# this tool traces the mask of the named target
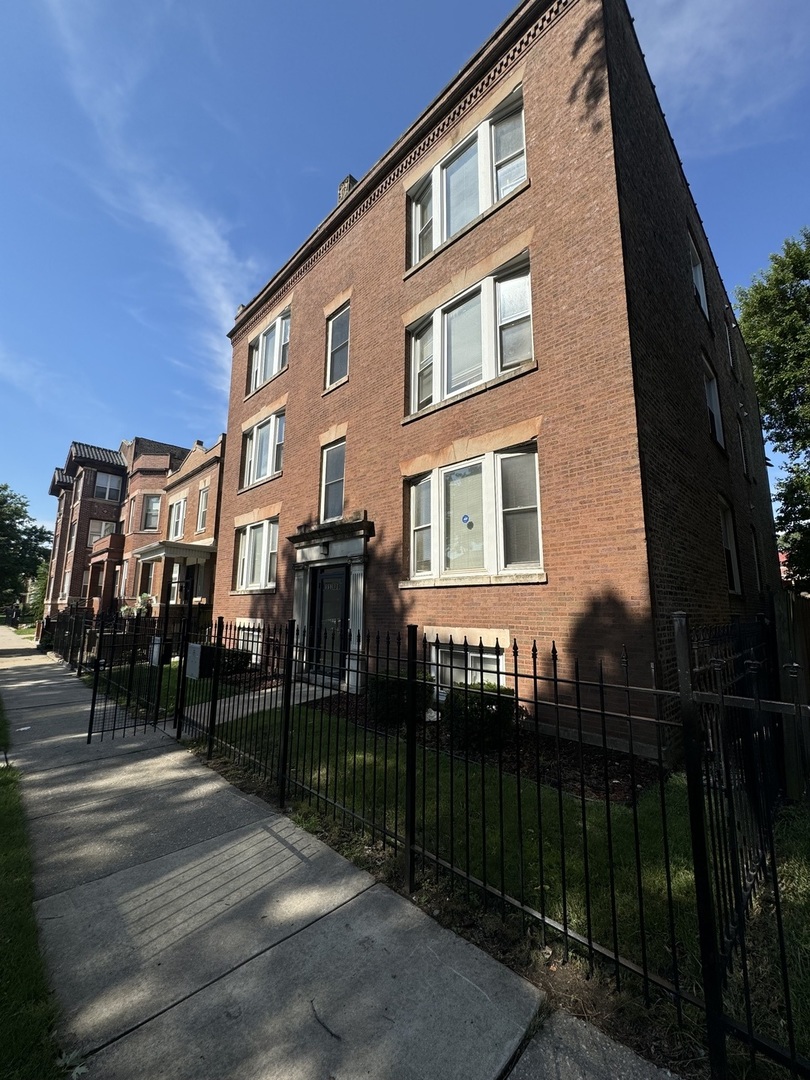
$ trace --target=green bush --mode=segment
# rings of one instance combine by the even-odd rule
[[[490,682],[486,682],[455,687],[448,692],[441,706],[442,720],[446,730],[452,729],[453,741],[457,748],[482,752],[494,751],[507,740],[515,729],[516,707],[513,689]],[[520,713],[526,713],[521,706],[517,706]]]
[[[220,661],[220,674],[224,677],[230,677],[244,673],[250,669],[252,661],[252,655],[250,650],[234,649],[224,649]]]
[[[404,675],[386,674],[369,675],[367,679],[367,697],[369,718],[379,725],[397,727],[406,722],[408,714],[408,685]],[[419,679],[416,688],[416,702],[417,716],[424,716],[425,711],[430,707],[433,699],[433,687]]]

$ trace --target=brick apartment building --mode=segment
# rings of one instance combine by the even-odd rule
[[[245,625],[295,618],[312,632],[340,625],[355,634],[416,623],[432,636],[464,635],[489,647],[516,638],[584,657],[616,656],[625,642],[639,672],[649,662],[671,669],[671,612],[684,609],[699,621],[724,622],[765,609],[780,584],[769,492],[751,365],[646,68],[624,0],[525,0],[365,178],[343,182],[337,207],[237,316],[232,333],[233,359],[215,610]]]
[[[139,437],[122,442],[118,451],[72,442],[64,468],[55,471],[50,490],[59,500],[44,613],[51,615],[75,603],[101,612],[136,606],[142,596],[147,596],[153,613],[158,613],[162,603],[180,604],[190,595],[194,602],[211,602],[215,574],[216,532],[224,436],[207,451],[199,441],[190,449]]]

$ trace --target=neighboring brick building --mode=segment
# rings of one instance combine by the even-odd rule
[[[122,443],[118,452],[73,442],[64,469],[56,469],[50,491],[59,501],[45,610],[48,615],[75,603],[103,612],[133,606],[146,594],[153,614],[159,612],[162,603],[183,603],[189,591],[197,602],[211,601],[215,574],[216,528],[224,435],[209,451],[199,442],[191,449],[137,437]]]
[[[768,485],[751,366],[622,0],[526,0],[362,181],[344,181],[338,206],[252,301],[239,309],[232,334],[233,362],[215,610],[230,619],[268,623],[293,617],[312,631],[347,624],[353,634],[417,623],[431,635],[537,642],[542,650],[554,640],[564,656],[615,657],[626,642],[636,673],[671,667],[671,613],[683,609],[700,621],[725,621],[764,609],[780,584]]]

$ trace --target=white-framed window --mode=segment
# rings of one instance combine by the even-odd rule
[[[697,249],[694,239],[690,232],[689,237],[689,243],[691,271],[694,290],[705,316],[708,318],[709,314],[704,274],[703,264]]]
[[[483,647],[479,645],[454,643],[451,649],[449,644],[440,643],[434,652],[437,675],[437,684],[440,689],[440,698],[452,687],[467,687],[471,692],[485,684],[506,684],[506,657],[503,647]]]
[[[120,501],[122,489],[122,477],[115,475],[97,471],[93,498],[97,499],[116,502]]]
[[[324,522],[341,518],[343,513],[344,497],[345,451],[345,439],[328,446],[322,449],[321,478],[320,521]]]
[[[411,263],[416,264],[442,243],[456,234],[492,205],[504,198],[527,178],[522,95],[511,95],[509,100],[479,126],[460,146],[456,148],[409,192],[411,235]]]
[[[538,570],[541,563],[539,493],[536,449],[523,447],[507,451],[490,452],[469,461],[440,468],[411,482],[411,577],[451,578],[466,575],[496,575]]]
[[[237,530],[236,541],[237,564],[236,569],[236,589],[242,591],[264,589],[274,587],[276,582],[278,535],[278,518],[273,518]]]
[[[185,524],[186,506],[187,499],[183,498],[169,505],[169,540],[175,540],[183,536]]]
[[[157,530],[159,523],[161,496],[157,494],[148,494],[143,497],[142,524],[142,529],[145,531]]]
[[[533,341],[531,311],[531,285],[529,269],[525,261],[500,269],[409,328],[411,364],[411,412],[415,412],[533,361]]]
[[[67,550],[72,551],[75,545],[77,527],[77,523],[75,520],[70,523],[69,527],[68,546]]]
[[[140,578],[140,585],[138,591],[139,596],[146,594],[151,596],[153,591],[154,566],[153,562],[142,563]]]
[[[99,539],[115,532],[116,527],[116,523],[111,521],[105,521],[98,519],[90,519],[88,530],[87,546],[92,547],[95,542]]]
[[[709,362],[704,358],[703,364],[705,397],[708,417],[710,434],[720,446],[725,446],[719,394],[716,376]]]
[[[340,381],[348,375],[349,357],[350,308],[347,303],[343,308],[328,319],[326,388]]]
[[[120,577],[119,581],[120,587],[120,598],[126,598],[128,571],[128,560],[124,560],[121,565],[120,570]]]
[[[196,531],[201,532],[205,530],[207,521],[207,517],[209,496],[209,487],[207,484],[199,489],[198,504],[197,527]]]
[[[81,599],[87,599],[89,590],[90,580],[90,569],[83,571],[81,589]]]
[[[248,430],[244,436],[244,458],[242,486],[245,487],[281,472],[283,463],[283,453],[285,433],[285,412],[280,412],[269,417]]]
[[[67,570],[64,574],[62,584],[62,589],[60,595],[60,599],[67,598],[70,594],[71,570]]]
[[[172,569],[170,581],[169,600],[169,604],[178,604],[181,600],[181,563],[175,559],[172,565]]]
[[[748,477],[749,473],[748,458],[745,433],[741,420],[737,416],[736,421],[743,474]]]
[[[250,346],[250,391],[255,390],[287,367],[290,335],[290,314],[288,310],[278,317]]]
[[[74,492],[74,502],[78,502],[80,500],[83,487],[84,475],[84,470],[81,470],[75,483]]]
[[[128,522],[126,530],[128,533],[132,533],[134,529],[136,501],[134,497],[130,499],[129,506]]]
[[[259,665],[262,661],[264,640],[263,619],[243,619],[237,618],[236,623],[237,635],[237,648],[246,651],[250,651],[252,664]]]
[[[741,594],[741,582],[737,549],[736,536],[733,513],[730,506],[721,498],[720,503],[721,533],[724,552],[729,593]]]

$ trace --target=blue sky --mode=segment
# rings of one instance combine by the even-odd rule
[[[33,517],[51,525],[56,502],[46,494],[54,467],[62,466],[72,439],[114,448],[135,434],[189,446],[199,437],[209,445],[225,427],[230,350],[226,335],[238,304],[250,298],[333,208],[339,181],[350,172],[359,178],[383,154],[516,5],[510,0],[412,0],[405,6],[369,0],[291,4],[267,0],[7,0],[0,49],[0,406],[0,479],[28,498]],[[810,3],[801,0],[629,0],[638,33],[727,289],[749,283],[784,239],[810,223]]]

